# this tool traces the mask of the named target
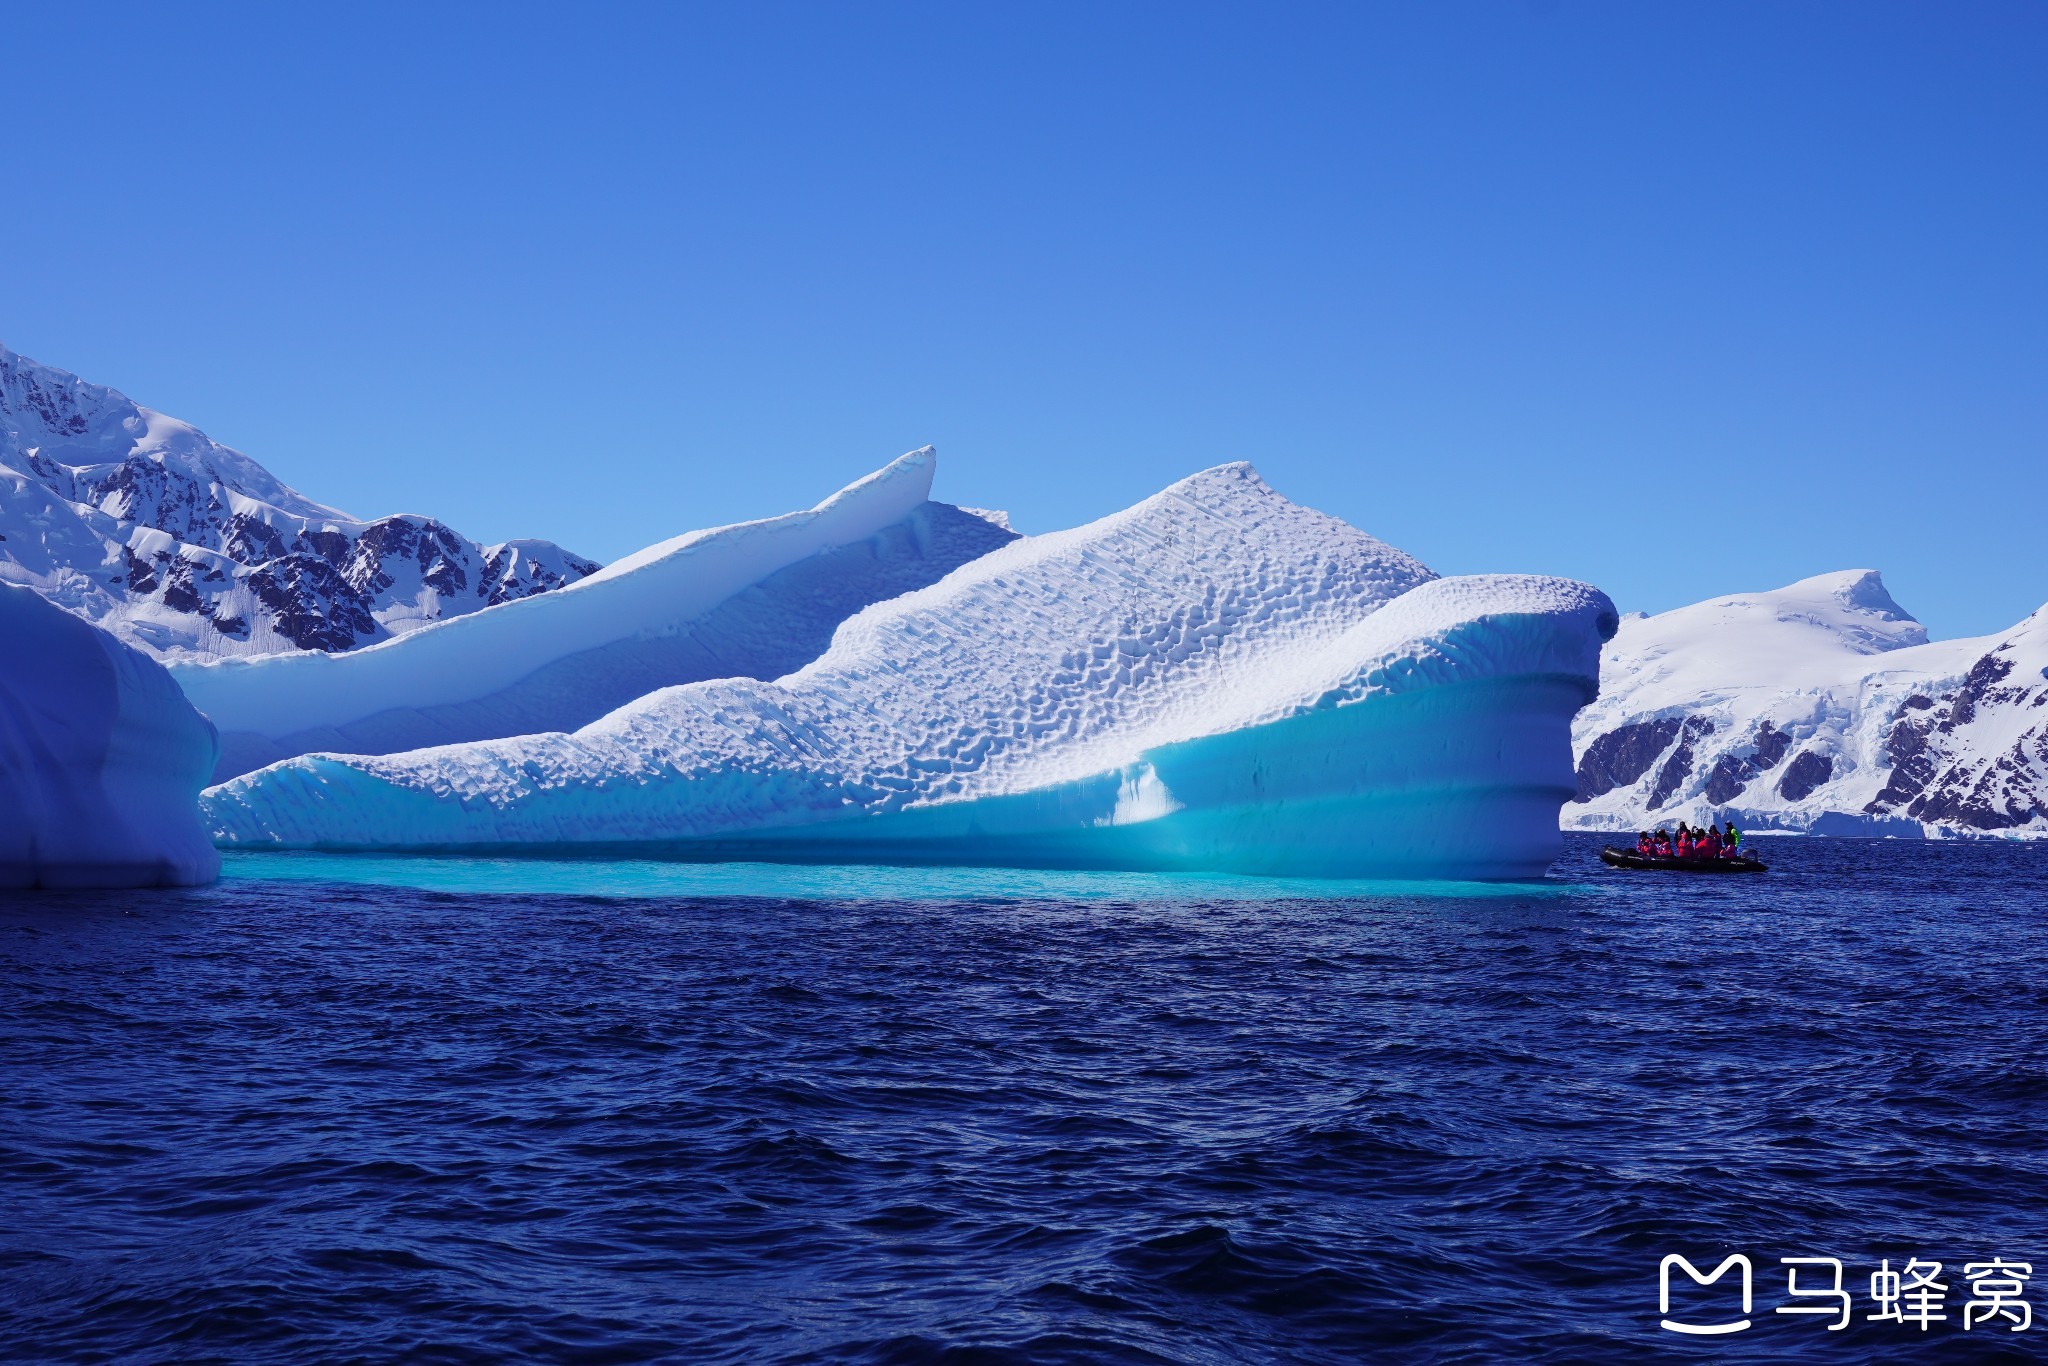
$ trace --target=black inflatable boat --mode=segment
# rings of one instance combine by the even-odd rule
[[[1603,862],[1617,868],[1698,873],[1768,872],[1767,865],[1751,856],[1723,857],[1687,857],[1646,855],[1632,849],[1609,846],[1602,849],[1600,856]]]

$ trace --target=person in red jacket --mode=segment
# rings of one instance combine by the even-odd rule
[[[1653,845],[1653,852],[1656,856],[1669,857],[1674,853],[1671,838],[1667,831],[1660,829],[1655,835]]]
[[[1683,858],[1691,857],[1693,853],[1693,840],[1691,828],[1681,821],[1674,845],[1674,852],[1676,857]]]
[[[1696,846],[1695,852],[1699,857],[1714,858],[1721,856],[1723,842],[1717,829],[1711,824],[1705,828],[1704,836]]]
[[[1656,851],[1652,837],[1648,831],[1639,831],[1639,835],[1636,850],[1639,854],[1648,855],[1654,855]]]

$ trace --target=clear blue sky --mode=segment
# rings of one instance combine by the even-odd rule
[[[1027,531],[1071,525],[1123,506],[1202,466],[1249,457],[1283,493],[1341,515],[1447,571],[1530,570],[1581,576],[1650,611],[1836,568],[1874,566],[1938,636],[1998,630],[2048,597],[2048,3],[1742,3],[888,4],[12,6],[0,42],[0,340],[199,424],[313,496],[363,514],[427,511],[484,540],[540,534],[604,559],[688,528],[803,506],[909,447],[939,445],[942,498],[1010,509]]]

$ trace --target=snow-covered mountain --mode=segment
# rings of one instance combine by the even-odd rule
[[[303,497],[252,460],[186,424],[0,346],[0,580],[23,585],[162,659],[208,658],[301,650],[340,651],[398,635],[428,623],[560,587],[594,573],[598,565],[539,539],[481,546],[429,517],[402,515],[363,521]]]
[[[1336,519],[1286,501],[1241,464],[1198,473],[1128,510],[1071,531],[1014,539],[918,590],[878,602],[844,621],[818,660],[774,682],[725,677],[659,689],[578,729],[370,756],[302,755],[209,789],[204,804],[217,838],[238,847],[567,848],[692,857],[820,858],[1416,876],[1534,876],[1557,856],[1559,807],[1572,791],[1569,718],[1594,695],[1600,646],[1617,625],[1612,603],[1587,585],[1519,575],[1440,580],[1415,560]],[[507,608],[433,633],[447,640],[487,619],[537,632],[603,586],[596,579],[519,612]],[[383,650],[393,660],[428,634]],[[545,656],[545,636],[521,653]]]
[[[929,501],[937,454],[928,447],[903,456],[812,508],[767,519],[685,534],[644,550],[557,592],[489,608],[342,655],[307,653],[174,664],[171,673],[223,732],[218,781],[311,750],[372,754],[540,732],[572,731],[658,689],[713,677],[776,678],[822,655],[840,622],[868,605],[927,586],[958,566],[1017,538],[1001,517]]]
[[[1858,570],[1819,576],[1770,592],[1719,598],[1652,617],[1630,616],[1602,655],[1602,696],[1574,722],[1579,792],[1564,812],[1567,828],[1610,830],[1730,817],[1749,827],[1830,834],[1911,835],[2048,834],[2048,608],[1998,636],[1937,642],[1889,596],[1877,572]]]

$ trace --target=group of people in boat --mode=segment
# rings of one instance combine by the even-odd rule
[[[1655,833],[1640,831],[1635,852],[1656,857],[1696,858],[1745,857],[1738,851],[1742,836],[1733,821],[1728,821],[1724,833],[1710,824],[1702,828],[1689,826],[1683,822],[1679,823],[1676,835],[1662,828]]]

